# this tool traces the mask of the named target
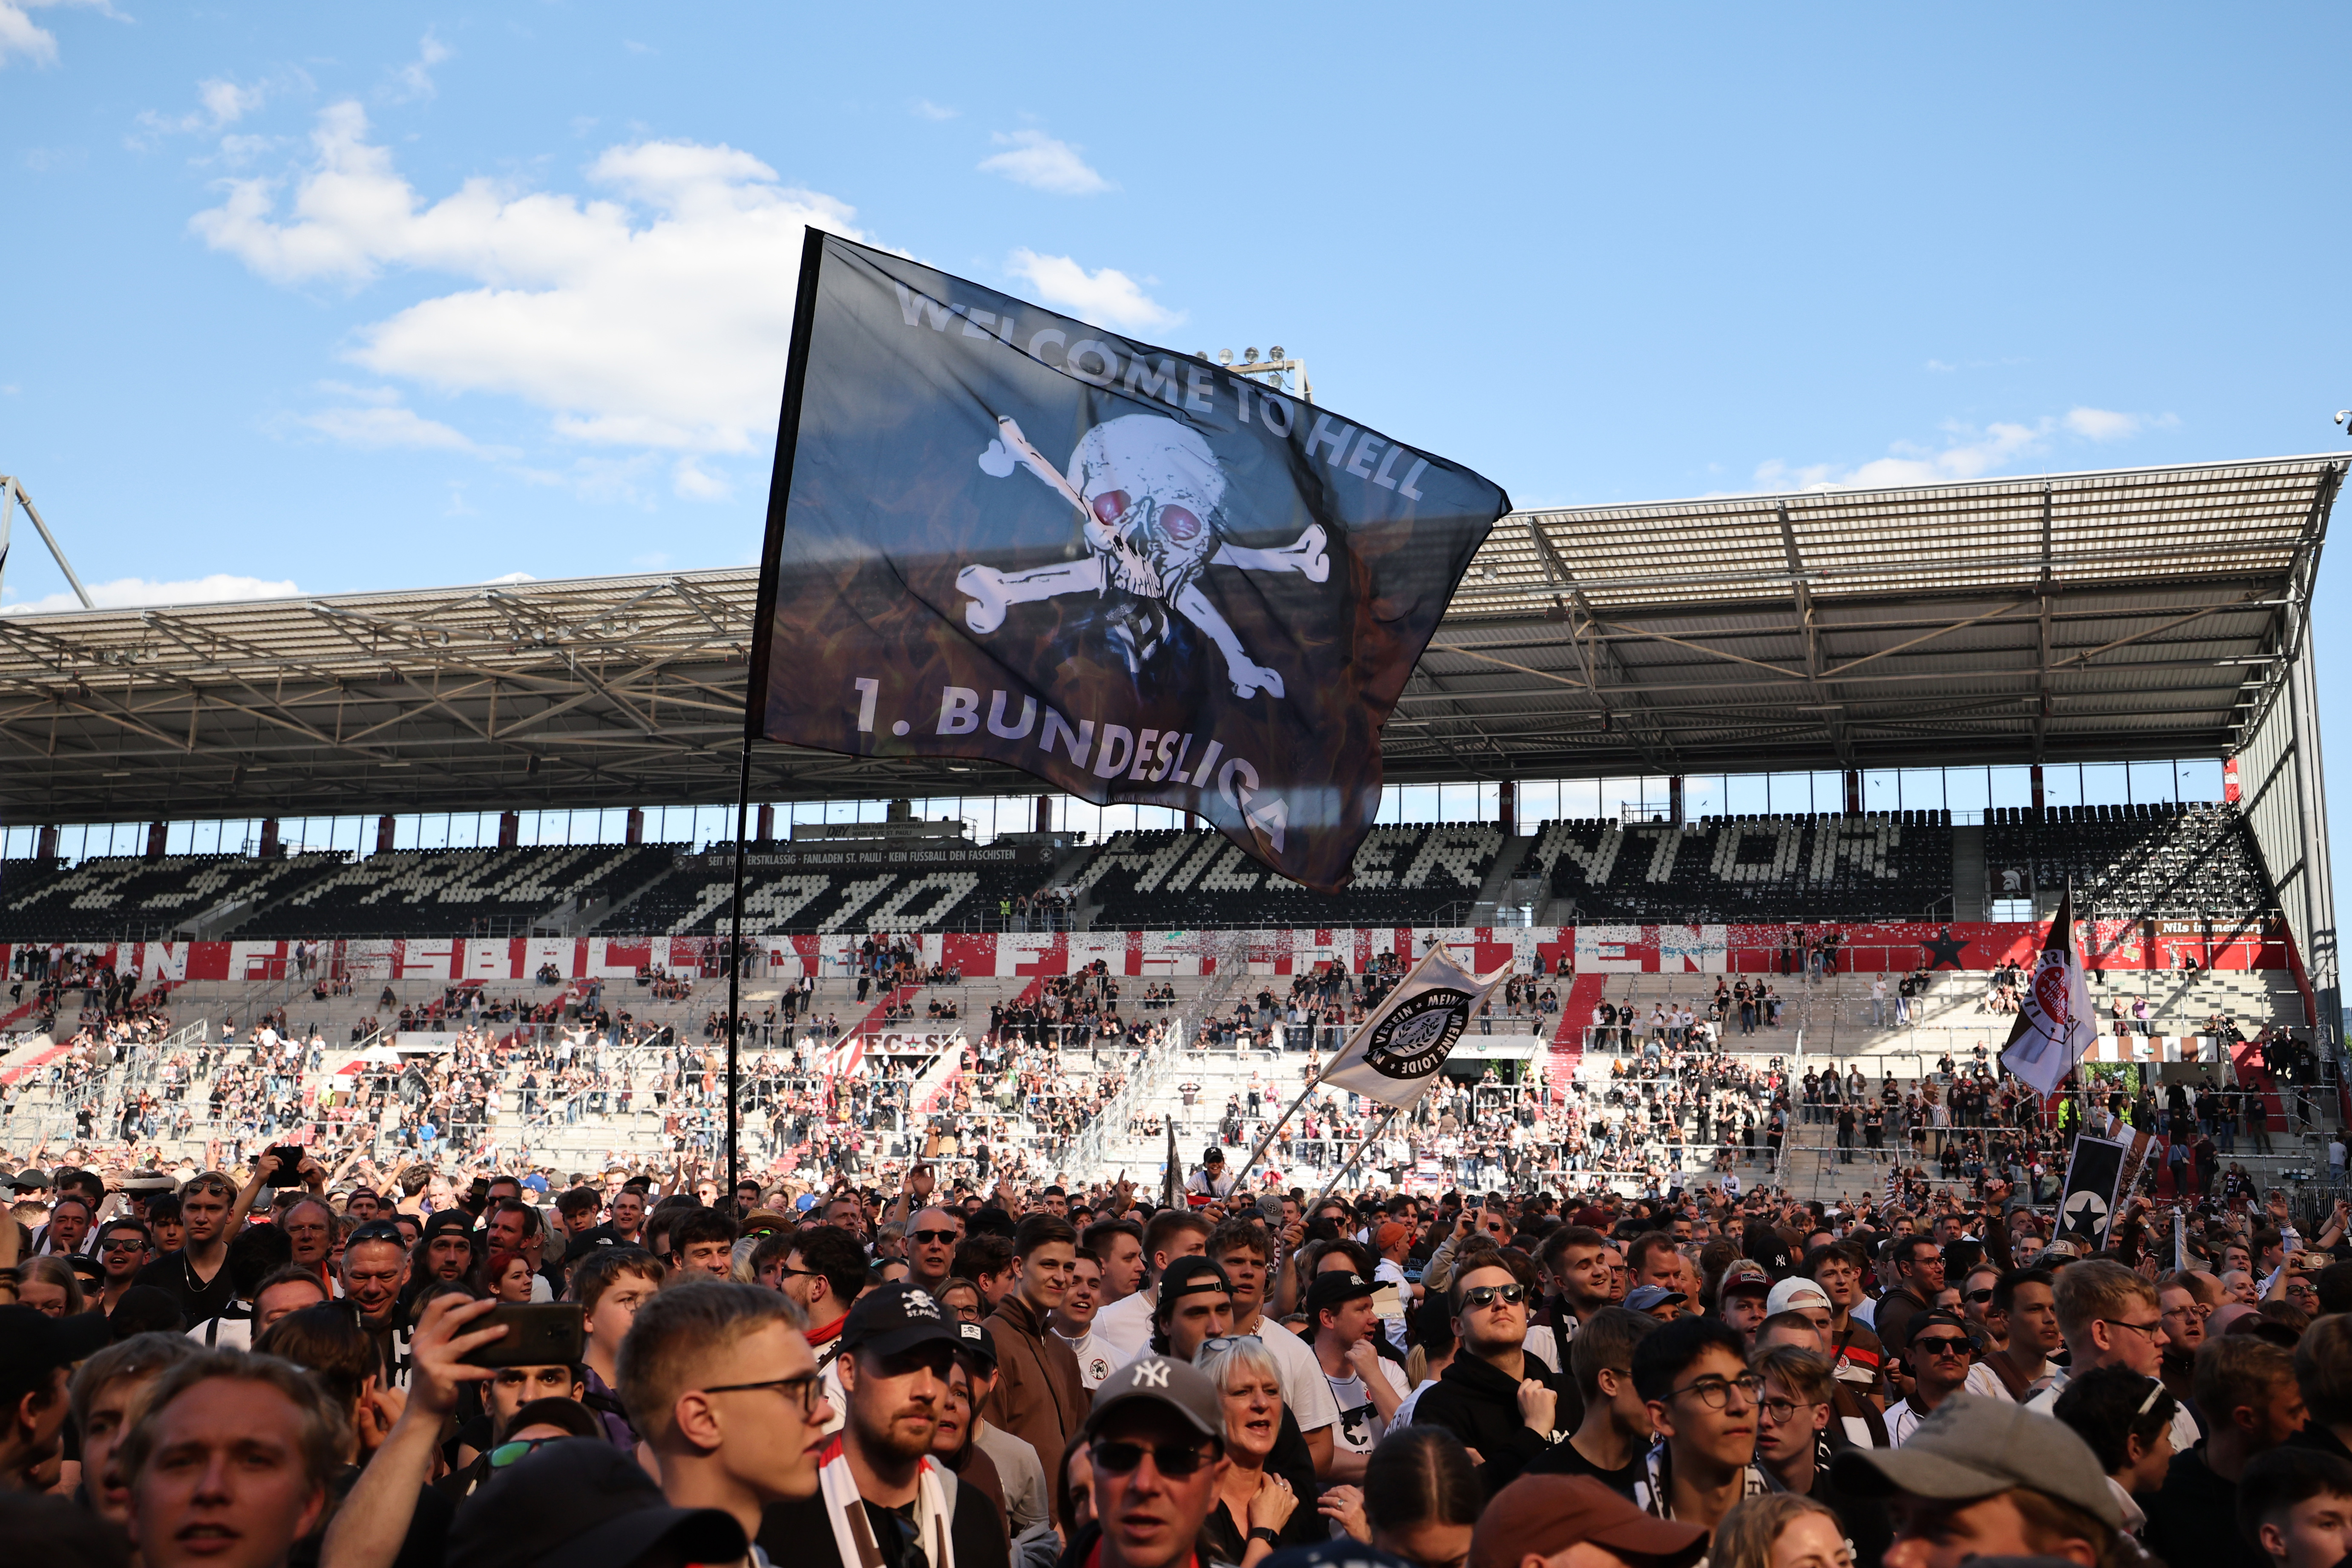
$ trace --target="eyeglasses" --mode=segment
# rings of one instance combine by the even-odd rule
[[[1508,1285],[1471,1288],[1463,1293],[1463,1304],[1467,1309],[1485,1310],[1498,1302],[1507,1305],[1518,1305],[1525,1300],[1525,1288],[1516,1282]]]
[[[1731,1394],[1737,1389],[1745,1404],[1753,1405],[1760,1401],[1764,1384],[1761,1376],[1751,1373],[1737,1378],[1704,1377],[1682,1388],[1670,1391],[1669,1399],[1686,1394],[1694,1394],[1708,1408],[1721,1411],[1731,1407]]]
[[[1758,1409],[1775,1425],[1789,1425],[1793,1419],[1799,1408],[1810,1408],[1817,1402],[1780,1399],[1777,1400],[1759,1400]]]
[[[949,1229],[921,1229],[906,1233],[908,1239],[917,1244],[954,1247],[961,1239],[958,1232]]]
[[[2158,1399],[2168,1392],[2161,1380],[2151,1378],[2148,1392],[2136,1414],[2135,1420],[2145,1417],[2153,1410]]]
[[[1966,1292],[1962,1298],[1967,1302],[1982,1304],[1990,1302],[1995,1295],[1994,1289],[1987,1289],[1979,1290]]]
[[[2154,1322],[2141,1323],[2120,1320],[2102,1318],[2095,1320],[2114,1327],[2126,1328],[2136,1331],[2153,1342],[2162,1331],[2163,1326],[2160,1319]]]
[[[823,1395],[822,1373],[811,1372],[790,1377],[705,1387],[700,1392],[706,1394],[726,1392],[772,1390],[791,1400],[796,1400],[802,1415],[805,1418],[813,1415]]]
[[[1094,1463],[1110,1474],[1126,1475],[1135,1470],[1148,1453],[1156,1468],[1161,1475],[1172,1478],[1190,1477],[1210,1461],[1210,1453],[1197,1443],[1181,1443],[1150,1446],[1129,1442],[1108,1441],[1095,1443],[1089,1450]]]
[[[539,1447],[547,1444],[566,1440],[559,1437],[543,1437],[514,1440],[498,1446],[489,1451],[488,1457],[489,1468],[494,1470],[506,1468],[519,1462]]]
[[[1912,1349],[1929,1354],[1966,1360],[1973,1348],[1969,1339],[1957,1337],[1937,1336],[1916,1339],[1911,1342]]]

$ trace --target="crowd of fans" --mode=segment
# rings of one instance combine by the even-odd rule
[[[850,1568],[1273,1568],[1347,1562],[1396,1568],[1958,1568],[1971,1559],[2031,1557],[2090,1568],[2336,1568],[2352,1545],[2352,1248],[2346,1205],[2298,1219],[2284,1194],[2124,1203],[2113,1225],[2039,1217],[2007,1181],[1832,1206],[1703,1184],[1631,1200],[1604,1186],[1460,1185],[1442,1195],[1236,1196],[1211,1158],[1166,1207],[1129,1186],[955,1181],[922,1162],[890,1182],[722,1185],[698,1170],[453,1180],[425,1160],[391,1171],[275,1148],[236,1172],[25,1171],[0,1253],[0,1536],[16,1561],[230,1568],[576,1563],[617,1568],[815,1563]]]

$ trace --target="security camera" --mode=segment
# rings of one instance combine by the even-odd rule
[[[2346,425],[2348,419],[2352,419],[2352,410],[2341,409],[2335,412],[2334,422],[2339,425]]]

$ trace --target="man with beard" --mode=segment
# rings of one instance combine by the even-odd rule
[[[417,1289],[429,1284],[465,1279],[477,1261],[477,1247],[470,1216],[461,1210],[454,1209],[438,1212],[426,1220],[412,1269]]]
[[[847,1408],[844,1424],[821,1450],[818,1488],[811,1496],[772,1503],[764,1510],[757,1543],[769,1556],[812,1568],[912,1568],[919,1563],[939,1568],[1009,1568],[1007,1536],[1001,1514],[978,1488],[962,1485],[930,1452],[959,1340],[955,1326],[928,1291],[898,1282],[870,1292],[853,1307],[842,1331],[842,1351],[835,1363]]]
[[[404,1386],[408,1369],[404,1337],[397,1326],[402,1296],[409,1273],[409,1255],[400,1228],[390,1221],[375,1220],[358,1226],[347,1242],[339,1269],[343,1296],[357,1312],[360,1326],[369,1335],[382,1367],[381,1385],[386,1388]]]

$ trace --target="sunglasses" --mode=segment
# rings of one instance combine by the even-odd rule
[[[1135,1470],[1148,1453],[1160,1475],[1175,1478],[1191,1476],[1212,1460],[1209,1452],[1196,1443],[1181,1443],[1150,1446],[1130,1442],[1108,1441],[1095,1443],[1089,1450],[1094,1463],[1108,1473],[1124,1476]]]
[[[1507,1305],[1518,1305],[1525,1300],[1525,1288],[1517,1283],[1501,1286],[1485,1286],[1469,1289],[1463,1293],[1463,1303],[1465,1308],[1482,1310],[1488,1308],[1498,1301]]]
[[[109,1238],[100,1244],[101,1251],[131,1250],[142,1250],[146,1246],[147,1242],[135,1237]]]
[[[1913,1349],[1929,1354],[1964,1358],[1969,1354],[1972,1347],[1967,1338],[1939,1337],[1916,1339],[1912,1342]]]
[[[954,1246],[961,1240],[959,1233],[950,1229],[921,1229],[906,1233],[908,1240],[919,1245]]]
[[[1991,1288],[1979,1290],[1968,1292],[1962,1297],[1965,1301],[1972,1303],[1987,1303],[1992,1300],[1995,1292]]]

